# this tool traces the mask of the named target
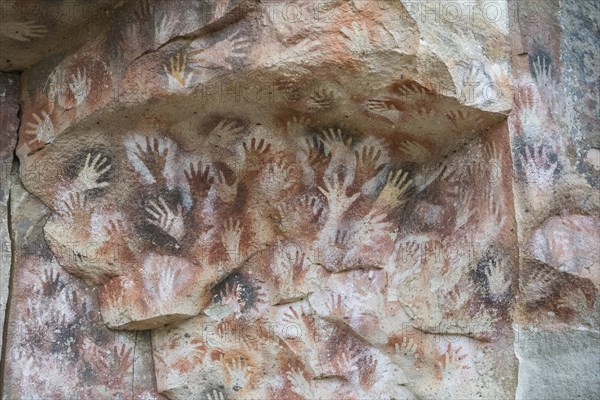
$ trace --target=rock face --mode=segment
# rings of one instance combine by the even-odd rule
[[[548,379],[535,372],[556,362],[547,354],[550,344],[559,342],[565,363],[585,355],[594,368],[593,356],[566,338],[579,337],[591,345],[599,340],[598,308],[600,211],[598,168],[598,78],[579,64],[598,65],[598,6],[587,1],[585,13],[569,2],[550,1],[543,10],[530,3],[495,2],[210,0],[192,2],[142,0],[75,6],[82,16],[68,21],[54,14],[33,20],[3,20],[2,39],[20,69],[21,120],[16,147],[9,139],[6,154],[19,156],[19,174],[1,181],[11,202],[3,220],[13,240],[11,262],[4,266],[3,296],[9,296],[3,377],[5,398],[259,399],[552,398],[554,385],[566,385],[581,377],[587,384],[582,396],[599,394],[597,373]],[[52,55],[17,50],[17,41],[31,41],[77,31],[88,20],[89,33],[52,47]],[[5,108],[0,126],[9,138],[17,110]],[[17,98],[6,74],[1,87],[14,103]],[[17,16],[16,5],[2,5]]]
[[[4,323],[9,290],[9,286],[12,255],[11,235],[8,222],[11,178],[14,150],[17,140],[17,133],[19,122],[17,115],[18,111],[18,84],[19,78],[17,74],[0,73],[0,86],[2,90],[0,97],[0,218],[0,344],[3,344]]]

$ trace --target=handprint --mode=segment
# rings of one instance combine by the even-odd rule
[[[353,342],[349,344],[346,344],[345,348],[341,352],[339,357],[335,363],[338,370],[342,375],[346,376],[353,373],[354,371],[358,370],[358,363],[361,357],[360,350],[358,346]]]
[[[486,143],[484,149],[484,153],[488,161],[487,166],[488,173],[491,183],[496,186],[500,184],[502,179],[502,153],[498,152],[496,145],[492,142],[493,143]]]
[[[466,189],[462,189],[459,195],[459,203],[456,207],[455,229],[458,229],[465,225],[474,214],[476,209],[472,205],[473,191]]]
[[[453,111],[455,110],[450,110],[444,114],[449,120],[455,123],[459,123],[462,120],[466,118],[466,114],[463,110]]]
[[[108,161],[108,157],[103,157],[99,152],[92,161],[92,153],[88,153],[86,159],[84,166],[79,173],[74,183],[74,185],[78,190],[83,191],[99,188],[103,188],[108,186],[109,182],[98,182],[102,177],[106,173],[111,169],[111,165]]]
[[[229,57],[237,59],[245,58],[247,55],[247,50],[251,43],[251,39],[245,32],[238,30],[232,34],[224,41],[218,43],[215,47],[223,44],[223,49],[226,49],[220,54],[225,54]]]
[[[329,207],[330,219],[339,218],[357,199],[361,194],[360,192],[356,193],[349,197],[346,193],[347,189],[347,186],[340,182],[338,175],[334,174],[332,180],[326,179],[324,181],[324,187],[318,187],[318,190],[326,197]]]
[[[278,218],[279,216],[278,223],[282,227],[288,220],[292,220],[291,214],[295,211],[294,205],[284,202],[285,203],[280,203],[275,206],[277,210]]]
[[[237,195],[237,187],[238,185],[237,178],[234,177],[234,181],[230,184],[228,184],[225,175],[223,171],[219,171],[219,172],[214,183],[214,185],[217,197],[222,201],[227,204],[231,204],[235,199]]]
[[[556,270],[549,267],[534,267],[526,273],[525,279],[519,280],[520,292],[527,303],[532,303],[534,304],[545,300],[553,295],[558,290],[560,282],[560,277]]]
[[[46,296],[52,296],[61,291],[64,286],[60,280],[60,272],[54,273],[54,270],[51,266],[50,269],[44,268],[44,278],[42,278],[42,293]]]
[[[473,284],[470,280],[462,286],[455,286],[454,290],[448,293],[446,297],[448,302],[451,310],[459,310],[463,308],[471,299],[472,295],[475,291]]]
[[[151,142],[151,137],[146,137],[145,139],[146,145],[144,149],[136,140],[136,149],[135,154],[138,159],[141,160],[151,173],[155,181],[161,185],[165,183],[164,171],[169,151],[169,146],[161,146],[161,144],[157,138],[153,138]]]
[[[284,274],[288,274],[289,282],[293,282],[295,272],[302,269],[304,263],[304,259],[305,255],[297,248],[293,247],[286,247],[280,254],[278,261],[280,262],[280,267]]]
[[[261,139],[257,144],[257,138],[252,138],[249,145],[244,140],[243,147],[247,158],[256,158],[261,155],[269,151],[271,144],[265,141],[265,139]]]
[[[541,95],[533,83],[519,85],[515,92],[514,100],[516,112],[516,128],[524,137],[529,138],[539,137],[543,132],[543,117],[545,113],[541,106]]]
[[[311,121],[307,118],[303,117],[297,118],[299,117],[294,117],[286,122],[287,130],[288,135],[292,138],[302,137],[307,131],[307,126]]]
[[[507,278],[505,268],[506,264],[505,261],[499,258],[495,258],[489,260],[484,270],[487,285],[486,286],[488,296],[493,300],[496,301],[502,298],[508,291],[511,285],[511,281]]]
[[[86,301],[84,300],[80,303],[81,298],[77,296],[77,291],[73,290],[70,292],[66,291],[66,300],[74,307],[72,308],[77,308],[79,305],[84,311],[86,308]]]
[[[326,168],[329,163],[329,153],[325,147],[325,143],[321,138],[317,136],[313,136],[313,137],[305,139],[306,146],[305,153],[308,159],[308,161],[313,167],[315,174],[322,175]]]
[[[203,339],[201,338],[195,338],[190,341],[190,344],[193,346],[191,350],[192,356],[195,361],[200,362],[201,362],[207,353],[207,347]]]
[[[323,209],[322,203],[318,197],[314,195],[309,195],[305,194],[298,198],[297,202],[298,206],[303,208],[309,210],[313,216],[318,218],[321,213]]]
[[[295,178],[293,177],[294,165],[288,164],[285,159],[280,159],[276,162],[268,163],[266,170],[267,177],[263,182],[265,187],[267,196],[272,199],[276,198],[280,192],[288,189],[295,184]]]
[[[425,119],[426,118],[432,119],[436,117],[437,113],[438,112],[434,109],[429,107],[422,106],[417,108],[416,107],[415,114],[417,115],[421,118]]]
[[[494,237],[496,233],[500,231],[504,224],[506,220],[506,215],[504,215],[503,203],[501,195],[498,195],[496,188],[492,187],[486,187],[484,190],[484,199],[487,199],[487,212],[489,217],[489,221],[493,222],[493,230],[487,234],[491,235],[486,237]],[[496,232],[493,235],[492,232]]]
[[[49,326],[49,322],[56,328],[54,332],[56,333],[61,332],[73,332],[74,322],[71,318],[73,314],[67,315],[66,311],[57,309],[45,312],[48,321],[44,325]],[[67,292],[65,296],[67,302],[72,302],[73,308],[77,308],[77,300],[73,301],[72,300],[68,292]],[[73,343],[63,343],[60,345],[66,348],[72,348]],[[85,318],[84,314],[81,318]],[[73,296],[75,293],[73,290]],[[80,310],[74,310],[77,312]]]
[[[121,373],[125,373],[133,365],[132,348],[128,348],[124,343],[119,347],[116,345],[113,346],[113,353],[115,361],[118,369]]]
[[[342,228],[338,228],[335,235],[332,245],[339,249],[344,249],[347,247],[349,239],[349,237],[348,239],[349,233],[348,229]]]
[[[244,150],[245,156],[245,168],[249,171],[255,171],[261,168],[260,158],[270,151],[271,144],[261,138],[259,142],[257,138],[251,138],[249,145],[245,140],[242,144]]]
[[[345,35],[340,37],[350,51],[358,55],[363,55],[373,51],[373,47],[370,42],[367,24],[363,22],[360,27],[357,21],[353,21],[351,30],[349,27],[343,27],[340,31]]]
[[[138,21],[143,22],[150,21],[154,21],[154,15],[155,9],[152,4],[150,0],[140,0],[137,5],[135,11],[135,16]]]
[[[418,346],[414,339],[403,336],[401,343],[394,343],[394,349],[396,353],[402,355],[416,359],[419,358]]]
[[[434,276],[442,276],[446,274],[448,270],[448,259],[444,249],[443,243],[438,240],[430,240],[420,245],[422,247],[419,252],[419,257],[420,267],[424,269],[425,275]],[[470,281],[469,284],[472,288],[472,284]]]
[[[408,173],[403,173],[402,169],[399,169],[395,172],[390,170],[386,183],[375,202],[373,207],[382,210],[387,210],[391,208],[395,208],[405,203],[407,200],[404,196],[411,185],[413,181],[408,179]]]
[[[65,79],[65,71],[57,66],[48,77],[46,84],[44,88],[46,90],[48,102],[52,105],[56,102],[63,93],[64,92],[63,83]]]
[[[82,71],[77,67],[77,73],[71,75],[72,81],[69,85],[69,87],[75,99],[77,106],[83,103],[87,97],[90,91],[93,80],[87,76],[87,72],[85,66]]]
[[[326,302],[325,305],[329,316],[333,317],[337,319],[344,319],[345,313],[345,308],[342,296],[338,293],[337,295],[332,293],[329,298]]]
[[[390,233],[393,224],[385,221],[387,218],[387,212],[383,212],[379,209],[373,209],[365,216],[353,224],[352,229],[352,241],[355,245],[368,244],[377,244],[382,238]]]
[[[397,244],[393,252],[388,261],[385,269],[389,271],[390,277],[390,290],[388,293],[388,299],[391,301],[399,301],[402,295],[406,294],[411,297],[413,295],[400,290],[405,287],[416,277],[420,275],[422,271],[421,264],[420,244],[411,241]],[[397,269],[400,264],[407,266],[401,270]]]
[[[69,195],[69,199],[63,203],[66,209],[66,215],[70,216],[73,221],[77,221],[79,223],[83,226],[88,226],[92,214],[94,210],[93,208],[88,208],[87,199],[85,195],[79,192],[70,192]]]
[[[222,305],[228,305],[231,311],[236,315],[240,315],[246,304],[246,301],[242,300],[241,295],[243,289],[242,285],[235,282],[226,282],[225,285],[219,293],[220,298],[218,303]]]
[[[223,391],[219,389],[213,389],[213,390],[207,393],[206,394],[206,400],[227,400]]]
[[[174,286],[177,275],[176,271],[168,266],[164,266],[166,267],[161,271],[160,275],[159,290],[159,298],[164,301],[167,301],[171,299],[174,293]]]
[[[311,61],[314,58],[323,54],[320,48],[321,44],[321,41],[306,38],[291,47],[287,47],[282,51],[270,57],[266,60],[266,67],[272,67],[287,62],[291,62],[298,61],[306,63]]]
[[[23,377],[29,379],[35,377],[39,373],[39,369],[35,365],[34,353],[32,354],[27,350],[22,349],[17,352],[13,352],[13,358],[15,367],[19,368]]]
[[[30,147],[37,142],[38,142],[44,145],[50,143],[54,140],[54,126],[50,117],[45,111],[42,111],[42,115],[43,119],[35,113],[32,113],[32,117],[34,118],[36,122],[28,122],[27,125],[30,128],[25,131],[29,136],[33,136],[33,139],[29,140],[28,144]]]
[[[470,104],[475,103],[477,98],[484,95],[482,91],[482,86],[487,83],[485,80],[485,75],[481,68],[480,68],[474,64],[468,66],[466,73],[462,81],[462,85],[459,100],[463,104]]]
[[[238,30],[224,40],[217,43],[211,47],[192,51],[190,53],[194,63],[205,65],[215,65],[229,69],[233,69],[231,63],[226,61],[228,59],[241,60],[247,57],[248,48],[251,44],[250,38],[243,32]]]
[[[461,354],[462,347],[453,348],[452,344],[448,343],[445,353],[438,357],[437,366],[444,371],[452,372],[456,370],[463,369],[468,369],[469,367],[464,364],[463,360],[467,358],[467,354]]]
[[[288,311],[284,312],[283,317],[284,323],[297,326],[301,328],[301,332],[305,335],[309,334],[311,331],[310,326],[310,322],[302,306],[297,307],[289,306]],[[298,308],[299,310],[295,309]]]
[[[404,81],[399,84],[396,89],[401,96],[414,96],[425,97],[433,93],[418,83],[413,81]]]
[[[13,21],[4,21],[4,19],[0,25],[0,35],[19,41],[24,42],[30,41],[31,39],[45,36],[48,32],[48,31],[45,25],[38,24],[34,21],[21,22]]]
[[[533,67],[535,75],[535,78],[539,88],[544,91],[545,94],[550,96],[546,98],[551,101],[553,97],[557,95],[556,90],[556,86],[553,79],[552,74],[552,64],[550,63],[547,64],[547,58],[538,56],[536,60],[533,63]]]
[[[290,382],[292,391],[297,394],[304,397],[305,399],[309,399],[316,398],[312,387],[310,383],[306,379],[301,371],[297,369],[290,369],[286,374],[288,379]]]
[[[232,0],[217,0],[213,2],[213,7],[211,11],[213,15],[211,19],[211,23],[218,20],[225,16],[225,15],[230,8],[230,1]]]
[[[278,215],[277,223],[279,228],[284,232],[293,234],[299,232],[307,233],[309,230],[313,230],[319,219],[322,210],[322,206],[319,200],[313,196],[305,195],[290,201],[277,202],[276,207]]]
[[[133,261],[135,257],[130,247],[130,243],[123,220],[119,219],[115,221],[111,220],[108,221],[108,226],[104,226],[103,229],[106,235],[110,240],[110,243],[117,252],[116,256],[118,260],[129,261]]]
[[[285,158],[281,158],[278,161],[269,163],[267,167],[268,174],[269,178],[268,180],[272,183],[284,180],[281,185],[274,185],[277,186],[283,186],[285,189],[293,184],[293,179],[290,174],[293,172],[294,166],[288,162]]]
[[[251,366],[247,365],[243,358],[240,358],[231,360],[225,364],[225,368],[228,374],[233,385],[233,390],[238,391],[244,388],[248,383],[250,379],[252,368]]]
[[[386,96],[386,97],[379,99],[374,98],[372,99],[368,99],[366,103],[366,109],[370,111],[378,113],[387,111],[392,109],[397,111],[396,107],[390,102],[394,99]]]
[[[348,188],[353,184],[355,177],[356,160],[352,151],[352,147],[353,137],[339,129],[335,129],[331,128],[327,130],[322,130],[322,139],[327,154],[331,156],[331,160],[325,171],[323,180],[331,179],[331,175],[343,175],[343,185]]]
[[[357,162],[357,174],[364,183],[367,179],[376,175],[383,169],[384,165],[382,158],[382,149],[378,146],[364,144],[357,150],[355,150],[355,154]]]
[[[346,134],[340,129],[335,129],[331,128],[327,130],[322,130],[322,141],[324,144],[327,151],[335,157],[339,157],[345,155],[349,150],[352,144],[352,137]]]
[[[238,126],[238,122],[234,121],[221,120],[213,130],[209,134],[209,138],[211,138],[211,142],[217,138],[224,143],[228,143],[232,139],[238,134],[242,132],[245,128],[242,126]]]
[[[464,183],[469,182],[477,182],[482,180],[486,178],[487,174],[487,163],[483,163],[479,160],[469,160],[464,164],[459,165],[453,173],[453,177],[456,181]]]
[[[172,37],[173,28],[176,23],[176,18],[172,18],[169,14],[163,11],[157,14],[154,19],[154,43],[157,45],[162,45]]]
[[[335,103],[335,95],[333,90],[327,90],[325,87],[320,90],[316,90],[309,98],[307,102],[307,108],[310,110],[315,111],[319,110],[328,111],[332,109]]]
[[[411,140],[403,142],[400,146],[400,151],[406,154],[409,160],[417,163],[422,164],[431,159],[432,155],[430,151],[421,144],[417,142]]]
[[[120,36],[121,36],[118,42],[118,48],[122,51],[117,51],[118,55],[133,54],[138,48],[138,44],[140,33],[140,22],[135,21],[126,25],[124,29],[121,31]]]
[[[240,260],[241,256],[240,251],[240,242],[242,229],[239,220],[228,219],[223,226],[223,230],[221,234],[221,239],[227,253],[231,261],[236,261]]]
[[[551,162],[547,154],[546,146],[540,145],[538,151],[533,147],[525,146],[525,156],[520,155],[521,164],[524,170],[527,183],[546,187],[552,185],[554,181],[554,174],[558,166],[558,161]]]
[[[163,65],[163,68],[167,77],[168,85],[171,90],[175,90],[179,88],[188,86],[193,76],[193,73],[186,74],[185,71],[187,67],[187,55],[183,53],[183,58],[179,52],[177,54],[169,58],[169,65]]]
[[[210,167],[207,165],[203,165],[202,161],[197,161],[196,163],[192,162],[189,163],[189,169],[184,170],[184,174],[190,188],[191,193],[196,200],[205,198],[214,180],[210,175]]]
[[[109,225],[104,227],[105,232],[107,236],[113,239],[115,239],[118,237],[122,236],[126,236],[126,232],[124,224],[122,220],[118,219],[116,222],[112,220],[109,220]]]
[[[377,370],[378,361],[373,355],[369,355],[364,357],[359,361],[361,365],[359,372],[359,381],[362,388],[367,389],[371,388],[377,380],[376,372]]]
[[[487,160],[500,162],[502,158],[501,159],[501,155],[498,151],[496,146],[494,142],[490,142],[492,143],[486,143],[484,147],[485,157],[486,155]]]
[[[374,114],[379,115],[387,119],[390,123],[394,124],[398,122],[403,113],[397,107],[392,101],[393,99],[386,97],[382,99],[369,99],[366,104],[366,109],[370,112]]]
[[[532,87],[532,84],[526,84],[524,85],[520,85],[515,92],[514,96],[514,100],[516,107],[519,112],[535,113],[539,112],[539,105],[537,101],[537,94],[534,87]]]
[[[182,206],[178,204],[175,212],[172,211],[162,197],[159,196],[158,200],[160,205],[151,199],[149,202],[149,207],[146,207],[146,210],[153,218],[146,218],[148,222],[160,228],[164,232],[179,242],[185,236],[185,228],[182,210]]]
[[[485,127],[483,125],[484,121],[483,118],[473,111],[460,109],[457,111],[451,110],[444,114],[452,123],[456,129],[460,130],[460,133],[473,133],[478,131]]]
[[[289,324],[295,324],[299,322],[302,323],[302,317],[304,313],[304,310],[301,305],[299,313],[294,306],[289,306],[287,312],[286,310],[283,314],[283,321]]]

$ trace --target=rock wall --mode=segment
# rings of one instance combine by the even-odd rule
[[[52,6],[70,13],[31,12],[38,0],[22,5],[6,2],[0,42],[10,57],[1,67],[22,69],[22,73],[1,75],[3,163],[0,185],[4,205],[0,234],[4,246],[0,293],[8,302],[3,329],[2,372],[3,398],[268,399],[531,398],[593,398],[600,393],[598,286],[600,282],[600,199],[598,195],[600,160],[598,50],[600,9],[592,1],[472,1],[468,2],[305,0],[110,1]],[[45,40],[48,53],[33,51]],[[57,39],[67,31],[75,34],[71,40]]]
[[[515,352],[520,360],[518,398],[595,398],[600,390],[598,372],[600,367],[598,290],[600,282],[600,221],[599,216],[600,138],[599,121],[600,79],[591,63],[600,56],[599,9],[597,4],[568,1],[554,1],[547,4],[542,13],[535,4],[522,4],[522,15],[529,15],[532,21],[522,18],[514,32],[516,54],[513,62],[515,103],[508,120],[513,154],[515,205],[519,241],[520,289],[519,307],[514,314],[523,339],[515,342]]]
[[[14,149],[16,145],[19,120],[17,116],[19,107],[18,102],[18,74],[0,73],[0,86],[3,90],[0,94],[0,216],[0,344],[4,344],[4,334],[6,307],[8,299],[10,275],[12,259],[12,248],[11,233],[9,229],[10,208],[9,204],[10,200],[11,174],[13,167]]]

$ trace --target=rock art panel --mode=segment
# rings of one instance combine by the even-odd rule
[[[548,2],[546,7],[538,7],[534,4],[521,4],[521,11],[531,17],[516,21],[514,34],[519,50],[513,61],[515,76],[515,106],[508,120],[513,154],[515,206],[518,230],[520,258],[519,289],[520,303],[515,314],[515,329],[520,337],[515,343],[515,350],[520,360],[519,383],[516,394],[518,398],[532,397],[549,398],[560,396],[561,390],[568,386],[572,396],[587,396],[598,391],[598,374],[577,374],[577,385],[565,385],[562,374],[546,357],[550,345],[557,361],[566,369],[571,358],[578,357],[580,366],[597,367],[597,356],[592,352],[577,357],[581,345],[587,348],[589,343],[597,343],[598,321],[598,219],[600,207],[595,150],[598,145],[598,93],[597,76],[589,66],[592,60],[598,60],[598,33],[593,24],[598,24],[599,8],[594,2],[583,2],[580,7],[571,2]],[[547,370],[543,379],[535,370]],[[579,394],[577,387],[585,388]]]
[[[53,188],[55,210],[44,226],[44,238],[64,269],[97,289],[102,317],[108,327],[122,329],[159,329],[152,332],[158,390],[173,398],[187,398],[214,392],[227,397],[259,398],[297,394],[305,397],[339,390],[351,397],[377,396],[408,397],[448,393],[459,378],[462,392],[478,393],[480,386],[466,387],[482,364],[490,366],[489,351],[499,354],[512,335],[510,311],[515,283],[515,254],[511,252],[510,183],[502,172],[509,168],[504,129],[500,124],[482,137],[474,136],[468,145],[470,162],[465,164],[465,154],[450,155],[443,163],[411,162],[406,153],[420,145],[345,128],[321,126],[299,116],[286,119],[265,116],[260,122],[242,118],[220,120],[217,115],[200,116],[182,125],[199,127],[191,137],[180,131],[169,138],[159,133],[170,128],[112,130],[110,138],[97,131],[97,146],[74,138],[63,150],[59,140],[45,150],[51,159],[69,159],[58,175],[65,179]],[[217,335],[230,335],[231,326],[249,329],[251,345],[237,338],[231,343],[206,343],[202,333],[208,323]],[[510,392],[510,385],[491,377],[483,383],[486,393]],[[264,376],[282,376],[281,381],[229,375],[228,368],[239,368],[242,375],[254,369]],[[506,351],[496,370],[510,376],[515,357]],[[419,375],[411,376],[409,365],[420,362]],[[304,335],[317,328],[320,336],[310,339]],[[301,390],[301,375],[310,383]],[[208,376],[197,382],[197,373]]]
[[[140,0],[108,4],[110,18],[98,18],[80,45],[40,59],[20,75],[21,116],[16,154],[20,164],[11,189],[11,218],[15,247],[4,376],[5,392],[14,397],[224,399],[511,398],[544,392],[533,388],[545,341],[579,326],[587,343],[597,337],[598,253],[597,147],[591,100],[580,106],[575,93],[591,81],[575,64],[595,59],[593,51],[572,49],[592,45],[564,27],[577,13],[572,6],[553,1],[537,15],[534,3],[497,2],[210,0],[193,2]],[[36,39],[56,20],[28,22],[29,33],[3,35],[11,40]],[[535,15],[545,22],[539,29],[521,15]],[[541,329],[552,333],[535,335],[531,345],[523,338]],[[594,14],[580,23],[589,31]],[[74,378],[64,385],[59,373]]]
[[[164,399],[155,389],[152,361],[150,353],[150,338],[148,332],[118,332],[107,329],[102,319],[94,290],[64,271],[46,244],[42,230],[49,213],[47,207],[24,190],[15,175],[11,189],[12,226],[15,244],[13,274],[7,326],[7,337],[4,370],[4,398],[105,398]]]
[[[574,53],[593,55],[592,34],[579,42],[578,51],[562,45],[560,41],[571,43],[575,34],[565,21],[574,17],[572,7],[566,4],[560,9],[565,12],[563,21],[550,8],[539,16],[548,22],[546,29],[553,30],[554,35],[543,35],[526,21],[521,21],[521,30],[528,54],[519,55],[515,63],[516,74],[515,107],[509,118],[515,175],[515,195],[520,242],[521,260],[520,287],[529,317],[553,330],[563,324],[578,321],[587,326],[597,326],[598,317],[594,306],[598,297],[597,270],[598,209],[597,183],[591,172],[594,167],[593,144],[597,135],[591,129],[591,124],[581,124],[587,117],[573,94],[580,85],[587,85],[587,74],[573,71]],[[589,30],[587,18],[583,18],[580,24],[583,30]],[[566,27],[563,36],[555,34],[561,26]],[[589,12],[591,18],[597,17],[597,13]],[[590,85],[593,94],[596,89]]]

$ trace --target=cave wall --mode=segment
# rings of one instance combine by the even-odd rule
[[[599,73],[599,7],[591,1],[290,1],[206,0],[202,1],[58,2],[42,13],[34,2],[4,2],[1,34],[2,68],[22,71],[1,74],[1,210],[2,398],[270,399],[357,398],[593,398],[600,393],[598,286],[600,282],[600,184]]]

